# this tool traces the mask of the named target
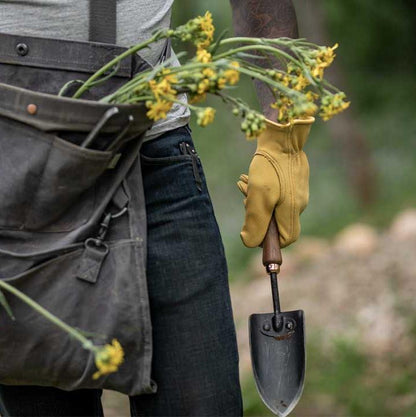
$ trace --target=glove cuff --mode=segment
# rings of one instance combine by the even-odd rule
[[[312,124],[315,120],[315,118],[311,116],[309,116],[303,119],[295,119],[291,122],[289,122],[285,124],[278,123],[266,118],[265,122],[268,128],[285,131],[286,130],[292,126],[297,125],[308,125]]]
[[[310,131],[311,126],[315,120],[315,118],[311,116],[304,119],[296,119],[289,123],[285,124],[276,123],[268,119],[265,120],[266,126],[266,130],[261,133],[257,138],[258,150],[263,149],[270,152],[296,153],[302,150]]]

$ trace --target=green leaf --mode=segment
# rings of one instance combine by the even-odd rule
[[[15,320],[15,318],[8,302],[3,292],[0,289],[0,303],[4,308],[12,320]]]
[[[216,52],[220,45],[222,38],[223,40],[228,33],[228,29],[224,29],[226,30],[223,30],[214,44],[209,48],[208,48],[210,53],[214,56]]]

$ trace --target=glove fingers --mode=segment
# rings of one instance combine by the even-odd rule
[[[237,184],[238,187],[242,193],[246,196],[247,196],[248,188],[248,184],[242,181],[238,181]]]
[[[291,169],[292,171],[293,179],[290,185],[291,192],[275,210],[275,217],[279,226],[281,245],[284,247],[289,245],[298,239],[301,230],[300,215],[304,210],[308,202],[309,196],[309,165],[305,153],[301,152],[298,157],[292,161]]]
[[[247,174],[241,174],[239,178],[239,180],[245,183],[246,184],[248,184],[248,180],[249,178]]]
[[[241,233],[241,237],[244,244],[248,247],[258,247],[263,241],[267,230],[277,201],[280,195],[280,183],[276,173],[272,165],[263,156],[258,156],[254,158],[250,167],[249,178],[249,183],[247,188],[246,211],[245,221]]]
[[[297,240],[300,234],[300,223],[299,212],[293,212],[293,206],[284,203],[274,208],[274,214],[278,227],[280,237],[279,241],[282,249],[283,248],[289,245]]]

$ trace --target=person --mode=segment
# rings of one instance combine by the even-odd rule
[[[142,169],[146,204],[148,232],[147,275],[153,333],[152,377],[157,383],[157,393],[129,397],[132,416],[242,416],[243,408],[239,378],[237,341],[230,298],[226,262],[218,226],[214,214],[201,163],[197,157],[197,181],[188,155],[184,154],[180,144],[184,143],[194,149],[189,122],[189,113],[185,106],[176,104],[166,119],[154,124],[141,148]],[[88,40],[88,1],[75,0],[0,1],[0,32],[64,39]],[[53,387],[0,385],[0,409],[3,416],[102,416],[101,390],[89,389],[65,391]],[[297,23],[292,0],[230,0],[236,35],[264,37],[297,37]],[[147,38],[156,29],[169,26],[174,0],[117,0],[117,45],[130,46]],[[264,85],[257,83],[256,88],[264,114],[268,119],[275,120],[277,110],[270,107],[273,97]],[[249,236],[257,222],[268,225],[262,210],[250,214],[250,230],[245,227],[243,239],[248,246],[257,246],[263,237],[250,240]],[[163,48],[163,44],[157,43],[141,54],[151,65],[155,64]],[[288,244],[297,238],[296,234],[283,243]],[[279,187],[277,178],[274,187]]]

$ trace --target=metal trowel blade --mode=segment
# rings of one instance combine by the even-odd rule
[[[293,410],[300,398],[303,390],[306,358],[305,353],[304,322],[304,314],[302,310],[286,312],[281,312],[279,316],[282,320],[281,328],[276,332],[273,327],[272,320],[274,313],[264,314],[252,314],[249,319],[250,352],[255,380],[258,392],[265,405],[275,414],[281,417],[285,417]]]

